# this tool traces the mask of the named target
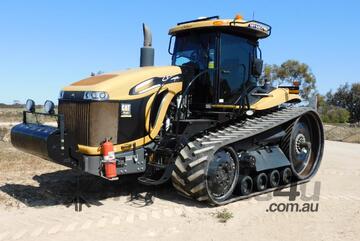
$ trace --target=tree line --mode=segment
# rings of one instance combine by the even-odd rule
[[[260,79],[261,84],[268,80],[273,86],[286,85],[292,85],[295,81],[299,84],[300,90],[300,95],[304,101],[310,101],[316,98],[317,100],[317,105],[319,113],[323,121],[327,123],[360,123],[360,82],[351,84],[346,83],[340,86],[334,91],[331,90],[324,95],[319,94],[316,87],[316,78],[307,64],[294,60],[288,60],[280,65],[272,64],[274,65],[265,64],[262,75]]]

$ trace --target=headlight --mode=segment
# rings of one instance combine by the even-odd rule
[[[35,112],[35,103],[32,99],[28,99],[26,102],[25,108],[26,110],[27,111],[32,113]]]
[[[54,108],[55,110],[55,106],[53,102],[49,100],[47,100],[44,104],[44,112],[47,114],[53,114],[55,113]]]
[[[87,100],[96,100],[101,101],[110,99],[109,98],[109,97],[108,93],[107,93],[103,91],[86,91],[84,94],[84,99]]]

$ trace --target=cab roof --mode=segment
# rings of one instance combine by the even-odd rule
[[[261,22],[255,20],[245,21],[241,16],[237,15],[234,19],[221,19],[217,16],[202,18],[197,19],[179,23],[174,27],[169,30],[169,35],[176,35],[187,32],[190,32],[194,30],[208,29],[209,30],[220,30],[233,32],[235,33],[247,35],[258,39],[263,38],[270,36],[271,32],[271,26]]]

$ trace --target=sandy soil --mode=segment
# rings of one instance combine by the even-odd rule
[[[295,201],[289,201],[287,197],[275,197],[271,194],[234,203],[221,207],[210,207],[184,198],[178,195],[170,185],[159,187],[145,187],[136,183],[136,177],[128,177],[116,182],[110,182],[88,175],[81,175],[82,191],[92,204],[90,208],[84,206],[82,212],[76,213],[73,206],[67,208],[65,204],[70,200],[75,190],[75,172],[63,167],[17,151],[8,144],[0,142],[0,240],[101,240],[105,239],[120,240],[290,240],[360,240],[360,189],[357,185],[360,181],[360,145],[327,141],[325,148],[325,153],[319,173],[311,182],[297,188],[303,196],[305,186],[307,197],[314,193],[314,184],[320,185],[320,200],[305,201],[298,197]],[[294,212],[267,211],[272,203],[279,205],[310,203],[319,207],[317,212]],[[222,215],[229,218],[226,223],[217,217]],[[152,203],[145,199],[146,194],[151,197]]]

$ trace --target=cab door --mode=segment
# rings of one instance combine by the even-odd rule
[[[252,59],[254,51],[254,46],[249,43],[248,40],[238,36],[222,33],[220,37],[220,60],[219,77],[219,81],[218,90],[219,88],[218,103],[221,104],[238,104],[234,102],[236,102],[244,90],[244,87],[248,81],[250,77],[250,60]]]

